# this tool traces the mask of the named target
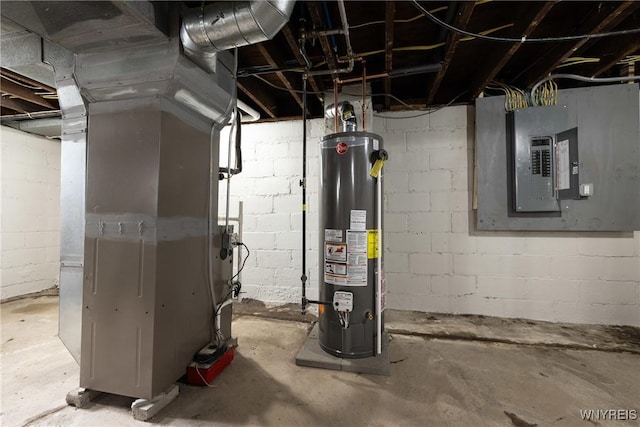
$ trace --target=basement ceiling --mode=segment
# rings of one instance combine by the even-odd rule
[[[640,2],[630,1],[513,2],[484,0],[474,2],[346,1],[345,6],[351,44],[355,59],[353,69],[347,73],[317,75],[308,77],[308,117],[319,117],[323,115],[322,94],[333,93],[334,85],[359,84],[363,74],[370,85],[374,108],[378,111],[417,109],[446,105],[471,103],[480,95],[499,95],[501,84],[525,90],[552,73],[568,73],[591,77],[614,77],[633,74],[640,57],[640,33],[627,31],[640,29]],[[257,110],[266,121],[299,118],[302,113],[303,72],[306,68],[312,72],[348,67],[346,37],[338,33],[342,26],[338,3],[334,1],[298,1],[290,21],[273,40],[238,49],[238,97]],[[59,114],[54,88],[2,68],[2,120],[39,117]],[[588,83],[560,78],[557,83],[560,88],[577,87]],[[445,24],[456,29],[503,40],[488,40],[454,31]],[[201,2],[186,2],[187,7],[198,7]],[[606,37],[598,37],[610,32],[624,33]],[[3,19],[3,35],[10,30]],[[542,37],[553,41],[534,42]],[[301,34],[307,41],[300,45]],[[582,35],[590,37],[562,39]]]

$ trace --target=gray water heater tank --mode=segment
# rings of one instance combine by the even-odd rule
[[[370,173],[376,161],[381,157],[387,158],[383,147],[383,140],[379,135],[365,132],[342,132],[325,136],[321,141],[320,200],[320,231],[319,266],[320,300],[332,303],[319,306],[319,341],[322,349],[331,355],[347,358],[363,358],[375,355],[378,330],[376,300],[378,262],[382,263],[382,251],[377,247],[378,239],[378,211],[382,212],[378,205],[377,180],[383,177],[374,178]],[[380,331],[383,331],[382,306],[380,312]]]

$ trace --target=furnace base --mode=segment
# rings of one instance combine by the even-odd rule
[[[331,355],[322,350],[319,343],[319,325],[316,323],[302,348],[298,353],[295,360],[297,365],[311,367],[367,374],[389,376],[390,374],[390,362],[388,350],[388,336],[386,332],[383,332],[383,341],[382,352],[379,356],[359,359],[349,359],[339,358]]]

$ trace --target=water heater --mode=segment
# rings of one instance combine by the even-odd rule
[[[322,349],[331,355],[347,358],[363,358],[379,354],[383,326],[384,290],[380,242],[382,230],[382,180],[381,167],[387,155],[383,148],[383,139],[377,134],[355,131],[355,127],[345,127],[346,131],[325,136],[321,141],[320,220],[319,276],[320,298],[324,303],[319,306],[319,342]]]

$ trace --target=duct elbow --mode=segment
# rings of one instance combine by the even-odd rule
[[[225,50],[261,42],[273,38],[288,21],[292,13],[295,1],[287,0],[255,0],[238,2],[233,1],[213,3],[204,7],[192,8],[185,12],[181,29],[181,40],[187,53],[197,55],[200,50],[206,55]]]

